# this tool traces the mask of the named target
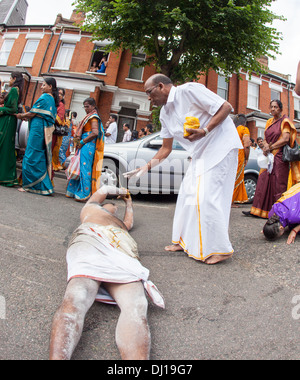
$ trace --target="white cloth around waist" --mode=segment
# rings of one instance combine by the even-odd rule
[[[101,282],[116,283],[128,283],[142,281],[144,285],[145,289],[152,300],[157,306],[164,308],[164,300],[153,283],[148,280],[149,276],[149,270],[143,266],[138,259],[136,242],[126,231],[112,226],[102,226],[95,224],[87,223],[79,226],[72,236],[67,253],[68,275],[68,282],[73,278],[83,277],[88,278]],[[96,298],[97,301],[116,304],[108,293],[100,286],[99,293]],[[120,241],[115,240],[115,235],[120,236]]]

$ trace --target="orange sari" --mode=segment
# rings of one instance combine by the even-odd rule
[[[244,180],[245,158],[245,153],[244,149],[240,149],[239,151],[238,158],[238,167],[233,196],[232,203],[244,203],[248,201],[248,197],[245,186]],[[243,145],[243,141],[244,137],[248,135],[250,138],[250,133],[248,128],[242,125],[241,125],[237,127],[237,131],[241,140],[241,141]]]

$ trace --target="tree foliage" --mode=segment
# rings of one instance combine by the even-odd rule
[[[272,13],[269,7],[274,0],[103,0],[77,0],[74,4],[79,9],[86,12],[86,20],[83,29],[93,34],[93,39],[102,40],[109,39],[110,43],[106,48],[111,51],[117,51],[121,48],[137,52],[141,49],[148,55],[145,65],[152,63],[156,66],[157,70],[177,81],[196,79],[200,72],[206,72],[211,69],[229,74],[243,69],[249,71],[262,71],[262,67],[256,59],[262,56],[273,58],[279,51],[279,42],[281,36],[272,25],[274,20],[283,18]]]

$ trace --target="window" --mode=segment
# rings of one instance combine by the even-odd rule
[[[130,79],[137,80],[141,81],[142,80],[144,68],[141,66],[137,67],[138,64],[140,64],[145,61],[145,54],[137,54],[139,55],[134,55],[132,56],[131,65],[128,77]]]
[[[298,120],[300,120],[300,98],[296,98],[295,96],[294,101],[294,118]]]
[[[280,91],[274,90],[275,89],[271,89],[271,100],[281,100],[281,95]]]
[[[258,110],[259,108],[259,85],[254,83],[249,82],[248,85],[248,105],[247,107],[251,109],[255,109]]]
[[[32,63],[37,49],[39,44],[39,40],[28,40],[27,42],[20,61],[20,65],[25,66],[32,66]]]
[[[100,64],[103,58],[105,58],[107,62],[109,59],[109,55],[105,50],[105,48],[101,46],[96,46],[98,47],[95,47],[93,55],[91,61],[89,69],[90,72],[97,72],[98,69],[100,69]]]
[[[226,100],[228,100],[228,94],[229,84],[226,77],[221,75],[219,75],[218,78],[218,85],[217,94],[221,97]]]
[[[75,48],[75,44],[70,43],[62,42],[58,55],[56,60],[55,67],[60,69],[69,70],[73,55]]]
[[[6,65],[12,48],[15,40],[13,39],[5,39],[2,46],[0,53],[0,65]]]

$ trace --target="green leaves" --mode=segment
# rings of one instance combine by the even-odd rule
[[[199,73],[210,69],[221,70],[226,73],[239,72],[240,68],[250,71],[258,71],[262,69],[256,59],[264,55],[272,57],[279,52],[279,42],[281,35],[271,26],[274,20],[283,18],[275,15],[267,8],[272,4],[272,0],[152,0],[114,0],[110,1],[98,0],[79,0],[75,2],[78,9],[85,10],[87,18],[83,28],[93,34],[93,39],[109,39],[112,43],[106,48],[110,50],[129,49],[135,52],[142,48],[149,55],[148,64],[153,63],[164,73],[176,81],[184,81],[188,79],[197,79]]]

